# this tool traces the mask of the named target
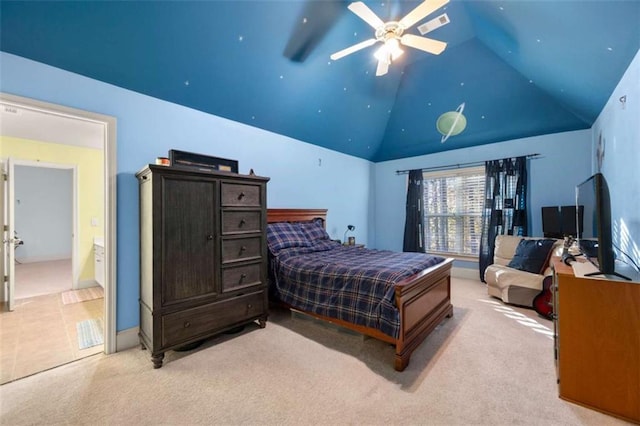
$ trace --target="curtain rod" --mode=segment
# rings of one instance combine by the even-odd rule
[[[440,171],[460,168],[465,167],[469,167],[485,165],[485,161],[478,161],[474,162],[471,162],[454,164],[442,166],[437,166],[419,169],[424,172],[433,171]],[[527,159],[533,159],[540,158],[541,154],[537,153],[525,155]],[[410,170],[397,170],[396,173],[397,175],[410,173]],[[486,160],[489,161],[500,161],[498,160]],[[512,158],[518,158],[516,157],[509,157]]]

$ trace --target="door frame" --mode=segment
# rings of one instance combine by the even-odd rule
[[[26,160],[13,157],[14,168],[18,166],[44,168],[63,170],[71,170],[72,176],[72,238],[71,242],[72,248],[72,289],[79,289],[79,278],[80,272],[78,266],[78,197],[77,193],[78,189],[77,172],[77,166],[73,164],[53,163],[42,162],[30,160]],[[13,178],[15,184],[15,172]]]
[[[117,122],[115,117],[73,108],[37,100],[0,92],[0,100],[2,104],[35,111],[47,114],[95,123],[103,126],[104,190],[104,215],[105,219],[104,228],[105,272],[104,305],[105,319],[104,342],[104,351],[107,355],[117,350],[116,331],[117,271],[116,267],[117,251],[117,234],[116,179],[117,175],[116,158],[116,126]]]

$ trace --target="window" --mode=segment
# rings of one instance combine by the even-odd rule
[[[482,219],[482,213],[484,202],[485,171],[483,166],[459,169],[424,173],[424,228],[425,248],[427,252],[443,253],[462,256],[478,256],[481,237]]]

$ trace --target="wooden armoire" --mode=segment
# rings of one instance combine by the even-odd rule
[[[266,219],[266,185],[269,178],[249,175],[175,167],[148,165],[135,175],[139,182],[140,214],[140,342],[150,351],[154,368],[161,368],[165,351],[193,346],[207,337],[237,328],[257,319],[262,329],[266,324],[268,310],[267,287]]]

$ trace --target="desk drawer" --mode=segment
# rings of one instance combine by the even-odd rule
[[[248,206],[257,207],[261,206],[261,185],[242,184],[222,183],[221,190],[222,198],[221,196],[223,206]]]
[[[228,292],[240,289],[246,287],[260,285],[261,283],[261,263],[256,263],[252,264],[233,267],[227,267],[223,269],[222,276],[222,292]]]
[[[258,236],[256,237],[224,239],[222,243],[222,264],[244,260],[256,259],[262,257],[262,238]]]
[[[261,211],[222,211],[222,233],[225,234],[239,233],[256,232],[260,232],[261,228],[262,216]]]
[[[198,337],[206,337],[214,334],[225,327],[265,314],[264,293],[262,291],[245,295],[226,300],[179,312],[162,316],[162,347],[168,347],[179,344]]]

